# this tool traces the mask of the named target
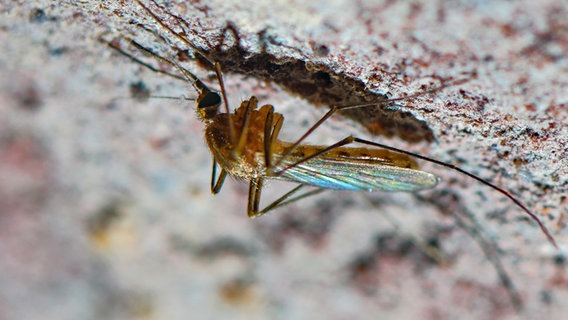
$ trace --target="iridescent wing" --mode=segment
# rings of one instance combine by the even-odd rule
[[[418,170],[382,164],[377,161],[368,160],[366,161],[332,158],[320,156],[292,167],[284,171],[279,178],[320,188],[340,190],[369,191],[388,191],[393,192],[398,191],[409,192],[432,188],[437,184],[438,178],[430,173]],[[287,159],[281,163],[281,169],[294,163],[298,159]]]

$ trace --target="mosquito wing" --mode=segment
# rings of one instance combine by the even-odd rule
[[[291,181],[322,188],[340,190],[369,191],[389,191],[393,192],[398,191],[409,192],[432,188],[437,184],[438,178],[430,173],[418,170],[376,163],[372,161],[351,161],[344,159],[318,157],[287,169],[281,174],[280,178]],[[288,160],[282,162],[282,167],[291,166],[295,161]]]

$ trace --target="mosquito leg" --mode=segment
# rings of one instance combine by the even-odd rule
[[[479,177],[474,174],[469,172],[449,163],[447,163],[411,152],[397,148],[382,144],[370,141],[355,137],[352,137],[353,141],[359,143],[366,145],[389,150],[433,163],[456,171],[461,173],[493,189],[510,199],[513,203],[523,210],[532,220],[536,222],[551,244],[552,243],[558,249],[558,245],[550,233],[539,218],[517,199],[505,190],[495,185],[490,182]]]
[[[261,186],[256,182],[251,180],[249,192],[249,209],[253,207],[253,211],[248,211],[249,217],[255,217],[260,216],[274,209],[308,197],[320,193],[325,190],[318,188],[298,195],[294,195],[305,185],[300,184],[267,206],[263,209],[259,211],[260,193]],[[262,107],[263,109],[267,107],[269,108],[266,117],[264,129],[264,147],[265,165],[267,170],[272,167],[272,146],[277,142],[277,138],[281,129],[283,121],[283,117],[279,114],[275,114],[272,106],[267,105]]]
[[[291,203],[320,193],[326,190],[319,188],[302,193],[293,197],[299,190],[306,185],[300,184],[268,205],[263,209],[259,211],[259,205],[263,179],[256,179],[250,181],[249,188],[248,208],[247,213],[250,218],[255,218],[263,215],[276,208],[287,205]]]
[[[274,201],[263,209],[259,210],[260,197],[262,185],[262,179],[258,179],[250,181],[249,192],[248,216],[252,218],[264,215],[272,210],[310,196],[318,194],[325,190],[319,188],[297,195],[298,191],[305,186],[301,184],[291,190]],[[269,107],[265,121],[264,134],[264,145],[265,163],[267,170],[271,168],[272,150],[272,145],[277,142],[277,138],[281,129],[283,121],[283,117],[279,114],[275,114],[272,106],[264,106],[262,108]]]
[[[272,161],[272,141],[273,141],[272,137],[274,130],[274,123],[273,125],[274,117],[274,110],[272,106],[269,107],[265,122],[263,140],[264,144],[264,148],[265,168],[270,168]]]
[[[155,0],[151,0],[152,3],[161,10],[164,14],[168,15],[171,20],[175,20],[178,23],[183,26],[188,30],[192,29],[190,24],[184,19],[180,16],[170,11],[162,4],[157,3]],[[205,52],[202,52],[191,43],[186,43],[190,48],[201,55],[205,55]],[[186,32],[185,30],[181,32],[177,32],[176,38],[182,38],[186,36]],[[213,62],[207,57],[204,58],[210,63],[211,67],[213,67]],[[200,25],[203,29],[203,26],[200,21],[195,21]],[[205,37],[201,37],[201,38],[209,43],[209,42]],[[152,16],[155,18],[158,16],[154,15]],[[173,32],[169,27],[168,30]],[[147,7],[143,9],[148,10]],[[185,43],[187,41],[181,40]],[[136,0],[137,2],[140,0]]]
[[[273,106],[269,105],[265,105],[261,109],[268,108],[264,129],[264,137],[263,135],[264,146],[265,168],[267,168],[267,172],[272,166],[272,150],[273,145],[277,143],[277,139],[283,123],[283,116],[279,114],[275,114]]]
[[[295,196],[296,197],[290,197],[305,185],[299,185],[270,204],[260,211],[258,215],[263,215],[274,209],[290,204],[299,200],[307,198],[311,196],[316,195],[328,189],[319,188],[311,190]]]
[[[210,58],[209,58],[207,54],[198,48],[189,41],[183,36],[180,33],[176,32],[170,27],[163,22],[149,7],[145,5],[139,0],[135,0],[143,9],[145,11],[163,28],[167,30],[174,36],[187,45],[195,52],[199,54],[209,62],[210,62],[213,67],[214,61]],[[166,11],[166,12],[170,17],[177,18],[177,17]],[[152,0],[155,5],[163,9],[164,8]]]
[[[225,112],[230,115],[230,109],[228,103],[226,92],[221,66],[218,62],[214,62],[215,71],[219,84],[225,108]],[[231,141],[236,141],[235,138],[235,133],[234,124],[232,121],[231,117],[229,117],[229,130]]]
[[[305,132],[282,156],[275,165],[277,166],[290,154],[312,133],[324,122],[338,111],[361,108],[367,107],[371,107],[410,99],[421,96],[427,94],[436,92],[452,86],[458,85],[469,81],[469,79],[461,79],[427,90],[423,91],[404,97],[390,99],[382,101],[377,101],[372,103],[366,104],[360,104],[340,106],[332,106],[329,111]]]
[[[531,219],[537,223],[544,234],[553,245],[558,248],[555,240],[539,218],[517,199],[505,190],[469,172],[449,163],[444,162],[401,149],[363,139],[351,136],[348,136],[342,140],[318,152],[296,162],[278,171],[268,173],[275,176],[281,175],[283,172],[309,160],[335,149],[355,142],[377,148],[381,148],[403,154],[423,160],[454,170],[463,174],[495,190],[510,199],[516,205],[524,211]],[[332,108],[325,116],[307,131],[307,135],[317,128],[317,127],[337,110],[337,108]],[[296,147],[300,144],[296,142],[275,165],[275,167],[283,161],[287,155],[291,154],[290,150]],[[306,134],[298,141],[300,142],[305,138]]]
[[[179,80],[186,81],[186,78],[175,74],[173,74],[161,69],[159,69],[141,60],[129,53],[120,48],[120,47],[112,42],[108,42],[102,39],[98,39],[102,42],[106,44],[111,48],[127,58],[145,67],[154,72],[166,75]],[[158,55],[152,51],[139,45],[134,46],[140,49],[143,48],[143,52],[144,51],[150,54],[161,61],[168,60]],[[130,43],[135,43],[132,39]]]
[[[277,139],[281,129],[283,122],[284,119],[282,115],[280,114],[276,114],[273,116],[277,119],[272,123],[274,124],[273,129],[271,136],[271,143],[273,146],[276,142],[277,144]]]
[[[299,145],[312,133],[322,124],[336,112],[337,112],[338,108],[334,106],[328,111],[328,112],[313,125],[283,154],[280,159],[276,162],[275,167],[277,166],[288,156],[295,150],[296,150]]]
[[[190,82],[195,89],[200,95],[197,101],[207,101],[207,102],[220,100],[220,98],[217,99],[213,96],[218,96],[218,94],[209,89],[197,76],[190,71],[176,63],[159,55],[150,49],[138,44],[135,40],[127,39],[134,47],[158,60],[166,63],[180,71],[184,76],[184,77],[159,69],[135,57],[111,42],[107,42],[101,39],[100,40],[104,42],[110,47],[131,60],[155,72],[162,74],[181,80]]]
[[[143,4],[140,0],[135,1],[162,27],[170,32],[175,37],[190,47],[193,51],[201,56],[209,62],[214,68],[220,86],[222,98],[226,113],[230,115],[230,109],[228,103],[221,67],[219,63],[210,57],[202,50],[197,47],[181,34],[175,31],[165,23],[147,6]],[[229,133],[231,142],[236,143],[234,125],[231,118],[229,116]],[[195,77],[195,79],[192,83],[198,86],[203,86],[203,88],[207,88],[204,84]],[[180,19],[166,10],[164,10],[167,15],[173,18]],[[207,89],[207,93],[204,89],[199,93],[204,93],[204,95],[211,92],[211,90]],[[164,8],[154,1],[151,1],[157,6],[162,9]],[[181,71],[186,74],[182,69]],[[177,64],[173,64],[177,67]],[[169,63],[174,63],[170,61]],[[188,76],[190,73],[185,76]]]
[[[259,215],[259,205],[263,182],[263,178],[258,178],[256,179],[252,179],[249,184],[248,202],[247,209],[247,214],[250,219]]]
[[[242,151],[245,147],[246,142],[248,134],[249,128],[250,119],[252,110],[256,108],[258,101],[255,97],[251,97],[248,101],[243,101],[239,108],[239,112],[245,103],[245,109],[244,118],[241,127],[240,134],[238,138],[237,142],[233,150],[233,154],[237,157],[241,156]],[[228,117],[229,121],[230,121],[231,117]]]
[[[230,115],[230,109],[228,103],[222,72],[221,65],[202,50],[198,48],[189,41],[186,37],[179,33],[175,31],[161,20],[150,8],[143,4],[140,0],[135,0],[159,25],[167,30],[174,36],[187,45],[195,52],[201,56],[209,62],[214,67],[215,71],[220,87],[223,101],[226,113]],[[234,143],[236,140],[235,135],[234,125],[230,117],[229,119],[229,129],[231,141]],[[171,17],[176,18],[177,17],[166,11],[166,14]],[[152,1],[155,5],[163,9],[163,8],[154,1]]]
[[[272,176],[278,176],[286,171],[299,165],[300,164],[315,158],[333,150],[346,145],[353,143],[355,138],[352,136],[348,136],[338,142],[304,158],[290,165],[289,165],[282,169],[274,172],[268,172]],[[282,159],[277,163],[281,163],[283,158]]]
[[[221,169],[220,175],[219,176],[216,181],[216,174],[217,164],[214,158],[213,161],[212,171],[211,182],[211,191],[213,194],[217,194],[220,190],[224,182],[227,175],[227,171],[225,169]]]
[[[186,81],[189,80],[200,93],[200,97],[198,99],[198,105],[206,104],[213,104],[219,99],[215,99],[216,92],[215,94],[192,73],[188,70],[169,60],[161,56],[149,49],[144,47],[133,40],[130,40],[130,43],[139,50],[154,57],[156,59],[167,63],[181,71],[186,77],[182,77],[154,67],[151,65],[135,57],[129,53],[123,50],[118,46],[111,42],[107,42],[102,39],[99,40],[107,43],[107,45],[129,59],[153,71]],[[216,179],[216,161],[213,159],[213,164],[211,182],[211,191],[213,194],[217,194],[221,188],[227,175],[226,170],[222,169],[217,180]]]

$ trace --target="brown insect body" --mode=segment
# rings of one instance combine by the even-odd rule
[[[273,107],[269,105],[265,105],[257,109],[257,99],[253,96],[251,99],[243,101],[238,109],[233,114],[219,113],[212,118],[200,117],[206,124],[205,133],[205,139],[214,159],[230,175],[241,180],[246,180],[262,178],[269,178],[289,180],[285,175],[274,174],[274,170],[267,170],[265,159],[265,137],[264,133],[266,120]],[[416,170],[420,166],[412,159],[406,155],[395,153],[385,149],[351,148],[341,147],[325,152],[326,146],[302,144],[295,147],[293,143],[283,141],[276,139],[271,142],[271,157],[275,160],[286,158],[286,163],[294,163],[303,159],[319,154],[317,161],[324,162],[335,162],[339,165],[348,161],[362,165],[374,166],[378,165],[412,169]],[[230,121],[234,124],[235,136],[239,137],[246,129],[245,146],[237,155],[235,151],[237,146],[231,141],[230,130]],[[248,122],[245,128],[245,123],[247,108],[251,108]],[[283,119],[282,115],[274,112],[274,116]],[[280,165],[279,170],[286,169]],[[305,162],[309,164],[310,160]]]

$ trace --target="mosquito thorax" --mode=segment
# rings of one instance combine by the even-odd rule
[[[215,92],[209,91],[203,91],[199,96],[197,100],[197,107],[196,111],[198,116],[201,120],[206,120],[211,119],[218,114],[219,107],[221,103],[221,98],[219,94]]]

